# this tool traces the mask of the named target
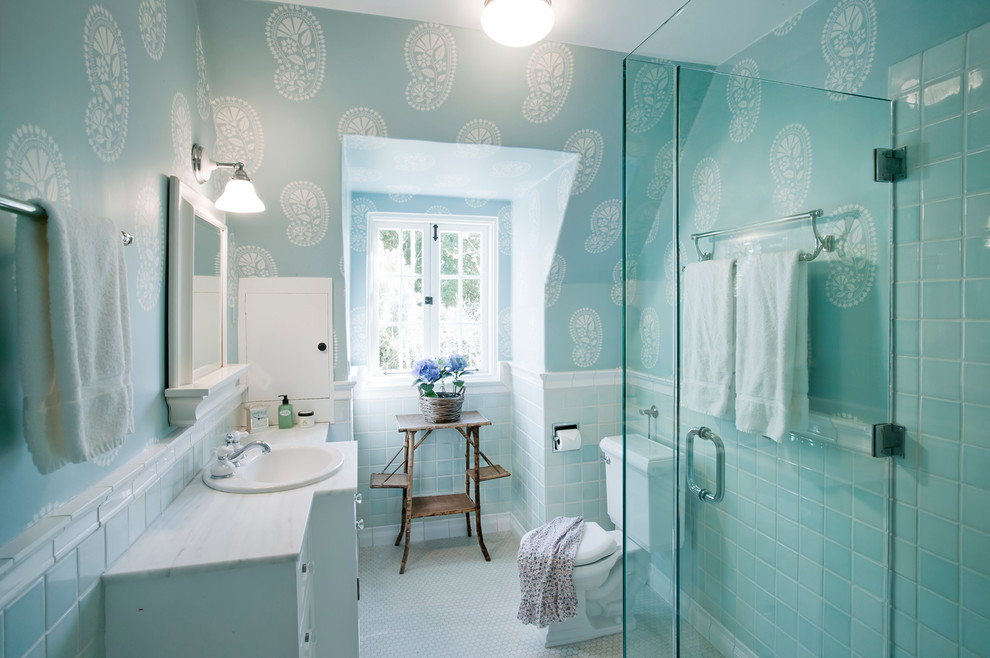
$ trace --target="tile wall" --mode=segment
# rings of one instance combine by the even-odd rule
[[[894,488],[893,614],[892,633],[896,655],[984,656],[990,640],[990,568],[985,557],[990,549],[990,432],[990,190],[990,27],[990,23],[890,67],[890,96],[895,99],[896,143],[908,147],[909,176],[895,185],[895,420],[909,431],[907,459],[896,460]]]
[[[0,655],[7,657],[53,658],[104,656],[104,603],[101,576],[154,521],[211,458],[211,450],[235,424],[237,399],[190,428],[177,430],[164,439],[151,441],[140,455],[44,518],[0,549]]]

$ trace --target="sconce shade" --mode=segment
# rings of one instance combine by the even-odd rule
[[[486,0],[481,16],[481,22],[484,32],[492,39],[501,44],[512,47],[528,46],[541,40],[549,33],[554,23],[554,14],[549,0]]]
[[[257,194],[253,184],[241,168],[236,168],[232,178],[226,185],[223,193],[216,201],[215,205],[217,209],[227,212],[240,213],[257,213],[265,210],[265,205]]]
[[[265,205],[258,196],[253,184],[244,170],[244,165],[239,162],[226,163],[213,161],[207,156],[203,147],[195,143],[192,148],[192,164],[195,178],[200,184],[208,181],[214,171],[219,168],[230,168],[234,169],[232,177],[225,187],[224,191],[214,204],[216,208],[225,212],[240,213],[257,213],[265,210]]]

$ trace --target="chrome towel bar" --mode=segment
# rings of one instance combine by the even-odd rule
[[[47,214],[44,208],[0,194],[0,210],[9,212],[20,215],[43,220],[47,219]],[[133,235],[121,230],[122,237],[122,241],[125,246],[132,244],[134,239]]]

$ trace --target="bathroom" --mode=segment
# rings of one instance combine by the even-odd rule
[[[873,471],[889,461],[874,486],[829,518],[853,519],[861,502],[890,489],[879,529],[857,520],[851,531],[885,536],[879,589],[866,591],[825,560],[803,551],[796,577],[735,544],[706,549],[680,576],[683,600],[698,604],[669,622],[674,639],[707,628],[707,641],[763,655],[980,655],[990,639],[990,572],[979,557],[990,547],[990,527],[982,510],[990,497],[990,270],[985,250],[990,212],[986,79],[990,70],[990,10],[985,1],[939,3],[856,0],[788,3],[792,9],[733,48],[724,45],[747,15],[727,19],[725,3],[693,1],[656,36],[672,51],[657,53],[575,43],[507,50],[477,31],[438,19],[401,19],[307,7],[299,14],[318,27],[322,53],[303,86],[292,92],[278,88],[280,62],[266,32],[267,21],[282,4],[238,0],[145,0],[140,3],[6,2],[0,7],[0,79],[8,91],[0,114],[0,138],[6,147],[2,194],[70,203],[71,207],[108,217],[136,236],[126,249],[133,344],[134,432],[115,453],[43,476],[32,463],[24,438],[14,286],[15,222],[12,214],[0,221],[0,367],[3,372],[0,496],[0,605],[5,656],[103,655],[102,574],[164,512],[208,457],[207,443],[158,470],[143,489],[96,514],[73,531],[87,533],[66,555],[34,553],[35,537],[65,525],[66,506],[124,469],[150,448],[167,447],[167,175],[173,176],[216,199],[215,183],[196,185],[187,155],[193,141],[212,148],[232,136],[268,211],[229,218],[231,266],[234,278],[259,276],[331,278],[333,282],[333,439],[358,442],[361,546],[393,542],[401,499],[367,486],[369,476],[384,466],[402,437],[392,431],[393,414],[415,411],[414,388],[402,384],[375,390],[358,382],[359,353],[348,348],[367,327],[367,303],[349,289],[363,254],[344,238],[364,219],[343,210],[369,198],[378,212],[454,212],[504,218],[498,228],[514,234],[511,253],[498,253],[500,275],[509,281],[498,301],[498,361],[505,364],[488,381],[468,384],[467,408],[478,408],[494,423],[482,431],[483,450],[512,476],[485,484],[486,533],[530,529],[562,514],[608,524],[599,438],[624,432],[673,436],[675,296],[666,274],[674,228],[664,223],[661,236],[647,241],[657,205],[637,215],[631,182],[654,177],[654,155],[671,137],[677,108],[683,116],[701,107],[649,106],[634,118],[635,91],[623,89],[623,61],[631,67],[655,57],[700,64],[682,77],[729,72],[743,59],[756,63],[766,99],[784,84],[808,87],[825,109],[846,108],[818,90],[831,84],[823,51],[823,27],[833,25],[838,7],[866,20],[848,28],[864,38],[843,91],[893,101],[893,132],[884,139],[926,153],[908,157],[907,177],[891,186],[892,251],[880,247],[890,266],[893,376],[888,381],[891,416],[861,418],[866,423],[891,421],[907,427],[906,457],[863,462]],[[555,192],[537,208],[483,195],[471,198],[419,196],[407,189],[342,198],[341,137],[359,126],[377,136],[445,144],[472,130],[486,130],[491,142],[511,147],[582,153],[582,165],[552,229],[558,259],[527,279],[538,258],[527,259],[521,223],[560,207]],[[89,74],[83,53],[89,23],[110,15],[126,67],[114,73],[114,115],[101,130],[86,110],[102,91]],[[425,22],[457,48],[448,57],[449,87],[440,87],[428,102],[406,94],[416,74],[407,57],[407,39]],[[565,62],[558,100],[537,115],[519,111],[532,93],[533,56],[541,48]],[[439,440],[434,453],[419,455],[429,491],[455,490],[459,477],[454,441]],[[782,488],[790,453],[752,442],[758,486]],[[652,351],[645,360],[638,315],[624,317],[623,293],[650,297],[657,313]],[[769,110],[756,117],[756,131],[742,144],[765,171],[770,141],[756,142],[760,130],[772,139],[786,124],[768,124]],[[584,445],[577,452],[549,453],[551,425],[578,423]],[[235,423],[234,415],[213,416],[195,426],[197,437],[212,445]],[[291,183],[313,190],[316,209],[303,217],[283,200]],[[669,557],[651,561],[651,582],[659,593],[675,581]],[[683,160],[679,196],[686,207],[693,202],[692,175],[701,159]],[[799,466],[832,460],[830,446],[797,448]],[[814,173],[822,170],[833,135],[813,132]],[[728,164],[722,163],[722,215],[733,218]],[[781,532],[784,513],[754,501],[763,520]],[[736,143],[724,124],[709,138],[714,153]],[[802,210],[844,205],[835,192],[819,205],[811,191]],[[695,259],[688,225],[678,246],[684,264]],[[423,526],[417,541],[443,538],[444,524]],[[770,587],[748,570],[781,569]],[[833,585],[849,591],[849,604],[831,602]],[[652,431],[640,409],[660,408]],[[704,517],[707,532],[729,524]],[[627,630],[627,647],[646,624]],[[686,639],[670,650],[692,655]],[[625,200],[626,239],[618,232]],[[731,593],[716,600],[708,585]]]

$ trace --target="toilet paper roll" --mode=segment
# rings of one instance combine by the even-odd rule
[[[555,437],[556,451],[567,451],[580,449],[582,445],[582,440],[580,430],[576,429],[566,429],[562,430],[558,430]]]

